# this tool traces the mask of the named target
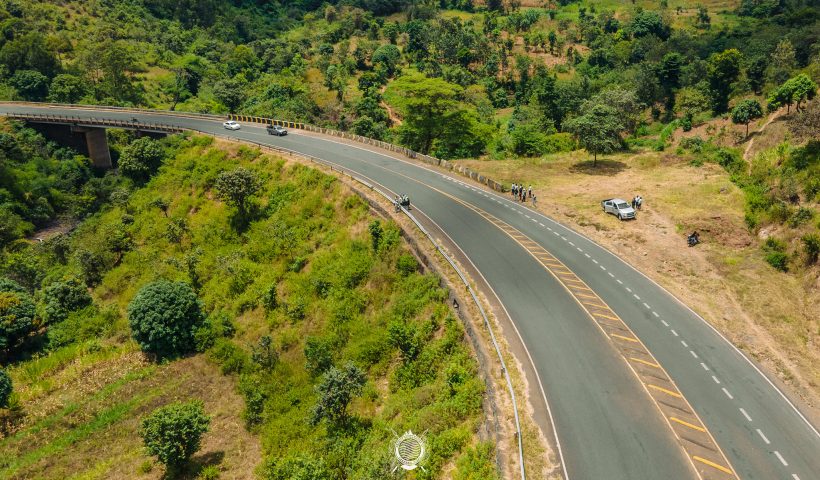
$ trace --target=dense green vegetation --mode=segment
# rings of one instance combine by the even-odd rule
[[[674,0],[620,2],[564,0],[546,2],[446,0],[251,2],[173,2],[165,0],[125,0],[58,3],[6,0],[0,14],[4,34],[0,38],[0,98],[147,106],[204,112],[236,112],[310,122],[393,141],[446,158],[491,155],[536,155],[575,148],[576,144],[552,137],[602,103],[599,93],[620,89],[632,97],[630,110],[622,113],[636,117],[605,144],[627,147],[623,137],[644,134],[641,125],[680,118],[684,130],[715,115],[724,115],[745,99],[767,97],[769,106],[797,104],[814,92],[809,83],[820,75],[816,41],[820,27],[820,13],[812,0],[747,0],[710,3],[711,8]]]
[[[93,354],[103,359],[140,348],[158,362],[202,351],[224,374],[234,377],[245,402],[243,417],[248,429],[261,437],[265,461],[258,474],[264,478],[290,478],[298,468],[311,473],[308,478],[383,478],[390,467],[391,430],[426,432],[433,452],[420,478],[436,478],[449,460],[465,463],[466,472],[495,472],[492,454],[472,448],[474,432],[482,418],[483,387],[460,324],[449,312],[446,292],[435,275],[422,273],[414,257],[403,248],[397,226],[371,219],[366,202],[347,193],[334,178],[246,147],[217,148],[212,139],[179,135],[157,142],[163,157],[151,178],[111,178],[113,188],[73,231],[42,242],[14,241],[0,252],[1,361],[15,383],[8,411],[0,409],[0,418],[12,432],[33,406],[19,400],[17,390],[29,390],[39,376],[27,374],[45,361]],[[158,432],[177,420],[166,414],[143,429],[150,452],[173,469],[194,450],[162,444],[173,434]],[[27,469],[42,453],[0,462],[3,475]],[[44,144],[41,137],[15,126],[9,135],[21,145]],[[112,417],[100,417],[93,421],[120,422],[146,397],[137,395]],[[136,150],[142,140],[114,131],[116,151]],[[92,426],[83,424],[68,438],[81,438]],[[19,435],[0,440],[0,449],[18,442]]]

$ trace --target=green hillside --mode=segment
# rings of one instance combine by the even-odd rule
[[[374,219],[366,203],[333,178],[312,169],[243,147],[214,144],[210,137],[174,136],[160,142],[146,141],[161,151],[161,166],[149,180],[111,179],[113,190],[75,230],[40,243],[15,242],[0,253],[0,310],[22,326],[15,337],[5,335],[1,358],[15,388],[7,409],[0,408],[0,478],[110,478],[120,476],[154,478],[164,470],[146,457],[138,432],[140,420],[155,408],[177,400],[200,399],[213,419],[201,453],[185,468],[184,477],[224,474],[227,478],[361,478],[383,478],[390,467],[392,431],[425,431],[432,453],[420,478],[439,478],[446,462],[464,462],[463,473],[494,471],[494,461],[475,433],[482,419],[483,384],[459,322],[451,313],[438,276],[423,272],[405,247],[395,224]],[[195,324],[190,355],[143,354],[133,338],[136,294],[159,279],[182,282],[198,297],[205,320]],[[352,370],[364,381],[347,408],[319,409],[322,383]],[[246,172],[259,188],[241,207],[223,194],[224,172]],[[5,139],[22,149],[42,141],[32,132],[11,127]],[[18,300],[36,306],[26,325],[23,313],[12,309]],[[146,140],[124,140],[123,151]]]

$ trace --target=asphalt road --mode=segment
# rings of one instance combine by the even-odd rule
[[[664,417],[651,401],[650,395],[586,312],[542,266],[517,242],[466,205],[471,205],[507,223],[553,254],[587,284],[623,320],[663,366],[719,444],[738,476],[744,479],[820,480],[820,435],[757,368],[696,314],[646,277],[604,249],[574,231],[497,194],[433,170],[361,148],[294,132],[286,137],[267,136],[262,128],[244,125],[241,131],[227,132],[214,120],[152,114],[0,105],[0,113],[47,113],[110,119],[156,121],[210,133],[273,145],[326,159],[359,173],[394,191],[408,193],[414,205],[447,232],[481,272],[511,316],[534,363],[554,417],[556,434],[560,440],[569,479],[640,480],[697,478],[693,465]],[[540,191],[539,201],[560,201]]]

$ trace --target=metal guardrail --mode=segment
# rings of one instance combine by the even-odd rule
[[[234,114],[229,114],[227,118],[231,120],[269,125],[276,125],[319,133],[334,136],[377,147],[401,154],[409,158],[418,160],[431,165],[438,166],[470,178],[489,187],[494,190],[502,193],[506,191],[503,184],[470,169],[445,160],[416,152],[408,148],[363,136],[303,123],[280,120],[264,117]]]
[[[7,113],[6,117],[11,119],[35,122],[39,122],[63,124],[74,126],[106,127],[136,129],[161,132],[174,133],[178,133],[184,130],[178,126],[167,124],[155,123],[93,118],[62,115]]]

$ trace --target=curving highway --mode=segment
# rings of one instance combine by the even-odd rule
[[[358,173],[395,192],[408,193],[416,207],[448,235],[479,272],[512,321],[515,329],[505,333],[512,344],[520,342],[535,373],[530,394],[537,412],[544,412],[547,402],[555,422],[551,426],[545,418],[537,418],[543,429],[553,428],[561,447],[566,476],[571,480],[746,479],[820,480],[820,434],[759,369],[702,319],[645,276],[582,235],[501,195],[437,170],[361,146],[346,144],[327,137],[292,131],[287,137],[269,137],[261,126],[245,125],[235,133],[224,130],[219,120],[203,117],[26,105],[0,104],[0,113],[36,113],[163,123],[216,135],[281,147],[327,160]]]

